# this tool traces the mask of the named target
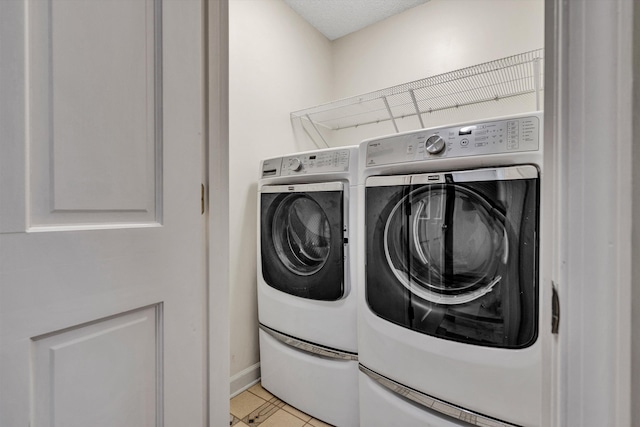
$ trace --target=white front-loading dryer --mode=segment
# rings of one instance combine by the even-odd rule
[[[536,113],[423,130],[365,141],[360,146],[360,251],[359,342],[361,418],[370,427],[390,425],[375,413],[386,413],[385,419],[420,421],[425,425],[538,426],[542,417],[543,371],[543,340],[550,338],[548,311],[541,303],[549,293],[540,286],[540,198],[542,162],[542,114]]]
[[[297,153],[261,162],[258,207],[258,303],[260,330],[261,376],[263,386],[281,399],[314,417],[336,426],[358,426],[357,293],[353,261],[355,257],[355,225],[358,146]]]

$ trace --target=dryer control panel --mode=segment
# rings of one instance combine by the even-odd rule
[[[540,146],[540,118],[532,115],[477,123],[471,125],[426,129],[416,131],[369,141],[366,148],[366,166],[372,166],[428,160],[432,159],[461,157],[518,152],[538,150]]]
[[[347,172],[349,169],[349,159],[350,153],[348,149],[345,150],[340,149],[336,150],[308,153],[303,153],[287,156],[280,158],[265,160],[262,165],[261,178],[269,177],[299,175],[310,173],[316,174],[320,173]]]

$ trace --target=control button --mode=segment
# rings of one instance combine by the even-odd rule
[[[437,154],[443,151],[445,147],[445,142],[443,138],[438,135],[431,135],[426,141],[426,150],[431,154]]]
[[[302,163],[299,158],[294,158],[290,160],[290,162],[289,169],[292,171],[300,171],[302,168]]]
[[[460,141],[460,145],[463,146],[468,146],[469,142],[469,140],[465,138]]]

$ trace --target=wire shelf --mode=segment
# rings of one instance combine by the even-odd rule
[[[327,131],[334,131],[391,121],[396,132],[399,132],[397,120],[416,116],[415,128],[425,128],[423,118],[432,113],[453,108],[516,97],[533,93],[536,97],[536,109],[541,110],[540,96],[543,89],[544,49],[538,49],[411,82],[297,111],[291,113],[291,119],[294,126],[301,127],[305,134],[312,139],[317,146],[330,146],[326,139]]]

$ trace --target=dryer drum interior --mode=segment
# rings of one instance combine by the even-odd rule
[[[367,265],[366,270],[366,296],[369,307],[378,316],[422,333],[456,341],[495,347],[522,348],[532,344],[537,336],[538,302],[537,269],[538,179],[500,180],[456,183],[449,179],[436,184],[368,186],[366,192]]]
[[[316,192],[276,193],[262,193],[261,198],[261,232],[262,275],[268,285],[283,292],[303,298],[332,301],[342,298],[344,293],[343,230],[343,193],[339,191],[318,191]]]
[[[274,215],[272,229],[272,236],[277,254],[281,261],[291,272],[304,276],[312,274],[320,270],[327,260],[329,256],[331,232],[328,218],[318,203],[308,197],[291,195],[279,204]]]

